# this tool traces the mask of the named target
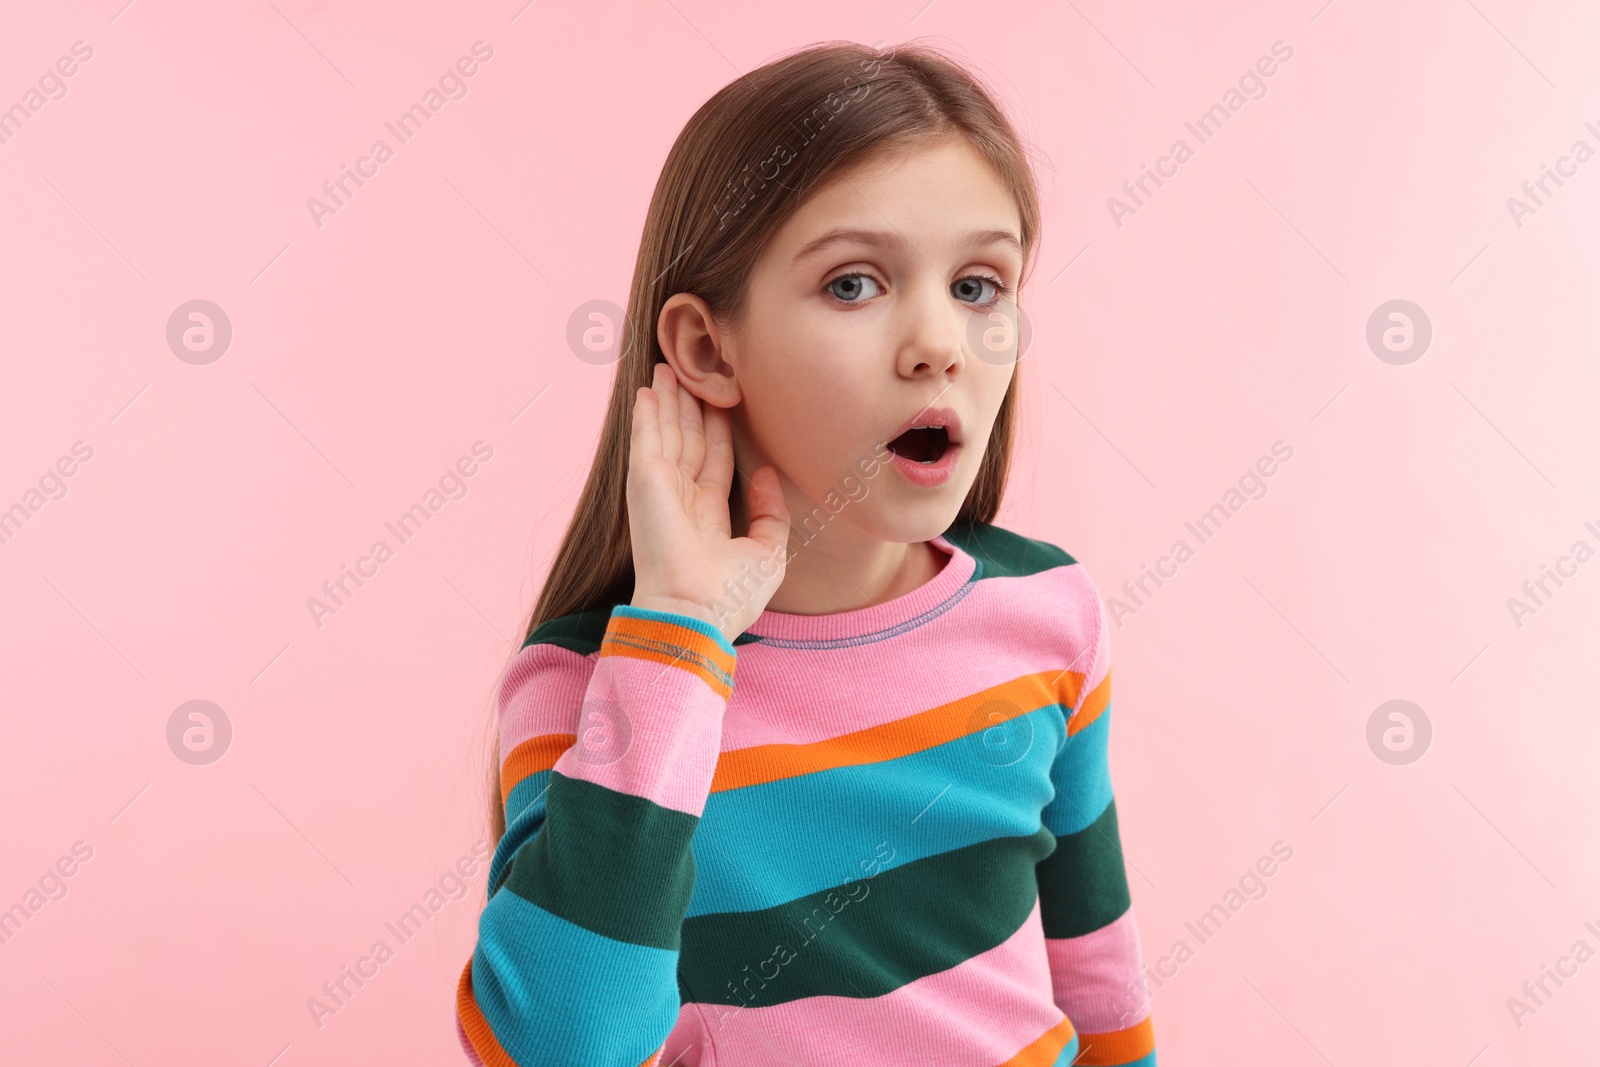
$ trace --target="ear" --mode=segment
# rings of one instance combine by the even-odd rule
[[[742,393],[734,366],[727,359],[727,337],[703,299],[688,293],[677,293],[668,298],[661,311],[657,326],[659,344],[676,377],[690,393],[703,402],[721,408],[732,408],[742,401]]]

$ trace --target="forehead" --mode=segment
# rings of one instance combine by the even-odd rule
[[[975,244],[993,245],[998,252],[1020,259],[1020,217],[1014,196],[990,163],[963,136],[957,135],[934,142],[901,147],[874,154],[815,190],[775,233],[770,252],[784,270],[806,265],[795,258],[836,230],[882,232],[886,247],[909,244],[930,254],[933,249],[953,251]],[[992,241],[996,231],[1012,234],[1012,243]]]

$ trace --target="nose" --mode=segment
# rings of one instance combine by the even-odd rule
[[[967,323],[973,313],[948,292],[948,284],[941,280],[918,287],[918,296],[901,304],[906,316],[902,341],[897,356],[897,372],[908,379],[929,376],[938,377],[959,374],[967,359],[965,343]]]

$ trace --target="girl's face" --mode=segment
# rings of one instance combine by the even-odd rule
[[[990,312],[1002,309],[1015,322],[1014,296],[1022,267],[1020,218],[1013,198],[987,161],[961,136],[878,157],[817,190],[773,236],[752,272],[747,315],[731,330],[707,329],[720,342],[722,367],[684,376],[686,386],[703,400],[731,410],[736,467],[746,477],[769,462],[778,468],[795,529],[803,533],[815,507],[829,505],[810,522],[813,528],[841,520],[875,539],[905,543],[926,540],[949,527],[976,476],[988,438],[1014,370],[1015,349],[998,356],[983,345],[984,332],[997,329]],[[923,431],[900,437],[903,428],[944,423],[945,433]]]

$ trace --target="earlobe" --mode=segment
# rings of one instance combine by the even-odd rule
[[[680,293],[670,296],[663,306],[657,325],[658,340],[664,355],[681,384],[700,401],[721,408],[734,408],[742,399],[736,369],[727,357],[728,334],[718,325],[705,300],[691,294]]]

